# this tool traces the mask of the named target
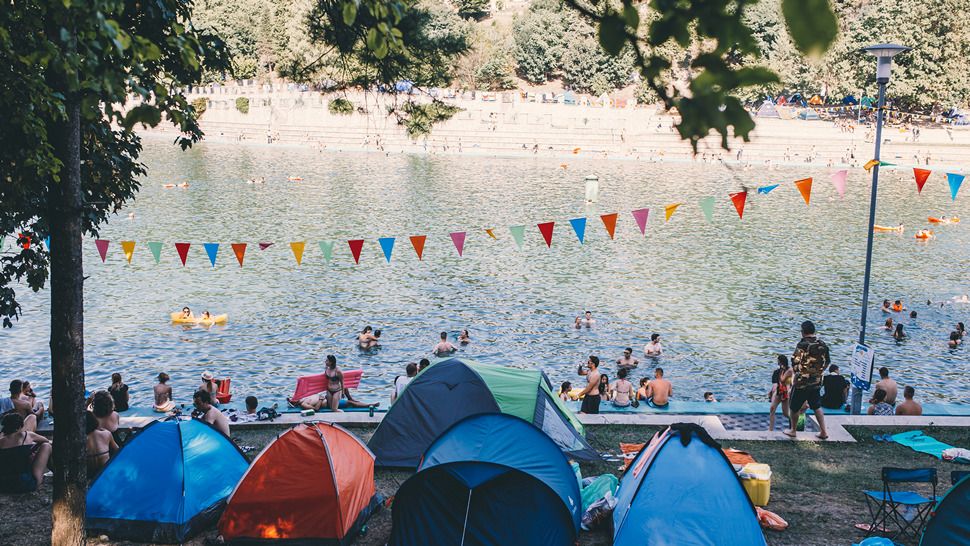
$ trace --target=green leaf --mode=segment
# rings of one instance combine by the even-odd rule
[[[346,26],[352,26],[356,19],[358,8],[355,0],[345,0],[342,9],[343,21]]]
[[[619,54],[625,43],[625,22],[617,13],[612,12],[603,16],[600,22],[598,38],[600,44],[607,53],[615,56]]]
[[[638,28],[640,20],[637,8],[632,4],[625,4],[623,10],[623,17],[627,26],[634,30]]]
[[[799,50],[807,55],[818,56],[825,52],[835,39],[838,32],[838,22],[828,0],[782,0],[782,8],[785,20],[794,43]]]

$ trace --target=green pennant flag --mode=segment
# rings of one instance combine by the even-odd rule
[[[712,222],[713,211],[715,203],[715,199],[712,195],[701,199],[699,203],[700,206],[708,223]]]
[[[5,240],[5,235],[0,235],[0,251],[4,250],[3,249],[4,244]]]
[[[323,254],[324,258],[327,262],[331,261],[333,248],[334,246],[334,240],[328,241],[320,241],[319,246]]]
[[[155,260],[157,265],[160,261],[160,254],[163,243],[161,242],[148,242],[147,244]]]
[[[523,246],[525,226],[523,225],[517,225],[515,226],[510,226],[509,230],[517,245],[520,250],[521,250]]]

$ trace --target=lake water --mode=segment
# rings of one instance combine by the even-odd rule
[[[860,169],[851,170],[846,198],[839,199],[829,177],[834,170],[816,166],[741,169],[709,164],[658,164],[618,161],[391,155],[323,152],[309,149],[207,143],[185,153],[163,140],[148,140],[143,158],[151,171],[136,199],[102,230],[111,244],[103,265],[92,240],[85,240],[87,388],[107,388],[111,371],[123,372],[136,404],[149,405],[152,380],[161,370],[171,374],[177,400],[187,402],[202,370],[232,376],[235,396],[290,394],[297,376],[322,371],[325,354],[335,354],[344,369],[364,368],[363,398],[386,400],[389,384],[407,362],[428,356],[440,332],[469,328],[473,342],[459,354],[490,364],[543,368],[553,381],[577,380],[576,365],[590,354],[599,355],[612,378],[623,347],[632,346],[639,357],[651,333],[661,333],[665,356],[642,364],[634,379],[646,376],[655,363],[664,367],[679,399],[700,400],[707,389],[723,400],[764,401],[777,352],[791,354],[802,319],[815,320],[837,363],[845,363],[857,334],[866,236],[869,177]],[[882,171],[877,224],[906,224],[906,235],[878,234],[875,247],[869,332],[879,365],[888,365],[901,384],[913,384],[924,401],[965,402],[970,348],[948,349],[945,342],[956,321],[970,322],[970,305],[925,305],[970,292],[970,224],[939,226],[937,239],[921,244],[912,237],[929,215],[960,215],[970,220],[970,195],[951,202],[943,173],[935,173],[919,197],[909,170]],[[18,287],[25,313],[12,330],[0,330],[0,379],[30,378],[45,392],[49,381],[49,296]],[[898,345],[882,327],[879,301],[901,297],[920,317],[894,315],[907,325],[910,338]],[[184,306],[231,315],[227,327],[186,328],[170,325],[167,314]],[[357,351],[354,334],[366,325],[383,330],[383,348],[373,355]],[[585,208],[583,177],[596,173],[602,183],[599,203]],[[744,185],[752,189],[742,223],[726,196]],[[807,207],[791,181],[815,176],[811,207]],[[579,246],[568,219],[588,215],[586,245]],[[697,201],[708,194],[717,196],[713,223],[706,223]],[[594,329],[573,330],[573,319],[589,308],[599,323]],[[534,224],[556,220],[552,248],[547,248]],[[598,215],[619,211],[615,240],[610,240]],[[646,237],[641,236],[630,210],[650,207]],[[386,263],[376,238],[398,237],[391,264]],[[418,261],[408,241],[410,235],[428,235],[423,261]],[[367,239],[359,265],[353,263],[346,239]],[[228,243],[249,242],[244,268],[239,268]],[[506,228],[526,224],[525,248],[518,250]],[[463,257],[457,257],[449,232],[468,231]],[[288,242],[307,241],[302,267],[296,267]],[[209,266],[203,242],[222,242],[215,269]],[[174,242],[193,242],[186,268],[179,264]],[[317,242],[336,239],[332,262],[325,263]],[[137,241],[131,266],[125,263],[120,240]],[[163,240],[162,261],[156,266],[146,242]],[[663,204],[685,202],[667,225],[663,221]],[[769,195],[752,195],[755,186],[784,183]],[[266,185],[247,185],[243,180],[264,175]],[[186,182],[189,189],[163,189],[162,184]],[[304,177],[302,182],[286,182],[287,175]],[[276,243],[261,252],[256,242]],[[483,229],[495,227],[495,241]]]

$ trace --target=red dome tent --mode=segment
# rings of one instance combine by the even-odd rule
[[[368,517],[380,507],[380,497],[375,493],[374,470],[374,455],[362,442],[344,428],[331,423],[304,423],[284,433],[263,450],[237,485],[219,522],[219,530],[229,544],[271,544],[279,540],[289,544],[347,545],[353,542]]]

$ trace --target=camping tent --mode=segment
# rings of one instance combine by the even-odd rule
[[[583,427],[574,416],[552,392],[551,384],[541,371],[534,369],[519,369],[478,364],[472,361],[452,358],[432,364],[412,380],[387,412],[368,444],[376,456],[376,465],[380,467],[417,467],[421,455],[444,430],[463,418],[473,414],[494,412],[515,415],[532,423],[544,432],[571,457],[582,460],[595,460],[599,457],[583,437]]]
[[[936,506],[923,532],[920,545],[924,546],[943,545],[965,545],[970,544],[970,476],[966,476],[951,488]]]
[[[807,108],[802,110],[799,114],[799,119],[804,120],[819,120],[820,118],[818,114],[813,108]]]
[[[246,470],[248,463],[242,453],[231,440],[203,421],[176,418],[169,420],[153,422],[136,434],[106,466],[92,483],[87,495],[86,529],[91,535],[105,534],[116,540],[175,543],[183,541],[216,522],[224,506],[224,502]]]
[[[582,509],[577,478],[559,448],[536,427],[517,417],[496,413],[468,416],[444,432],[428,449],[417,472],[399,488],[392,510],[391,546],[420,545],[489,545],[532,544],[572,546],[577,539]]]
[[[774,103],[769,100],[765,100],[759,108],[756,114],[757,117],[768,118],[778,118],[780,117],[777,109]]]
[[[732,466],[717,444],[702,427],[695,424],[674,424],[664,431],[657,433],[636,457],[622,478],[617,495],[617,505],[613,513],[614,544],[665,544],[690,545],[729,544],[743,546],[764,546],[766,542],[751,502]]]
[[[375,491],[373,455],[361,441],[345,429],[333,423],[304,423],[284,433],[264,448],[232,493],[219,524],[219,531],[229,543],[243,542],[247,544],[304,541],[322,545],[342,546],[353,542],[368,517],[380,507],[380,498]]]

